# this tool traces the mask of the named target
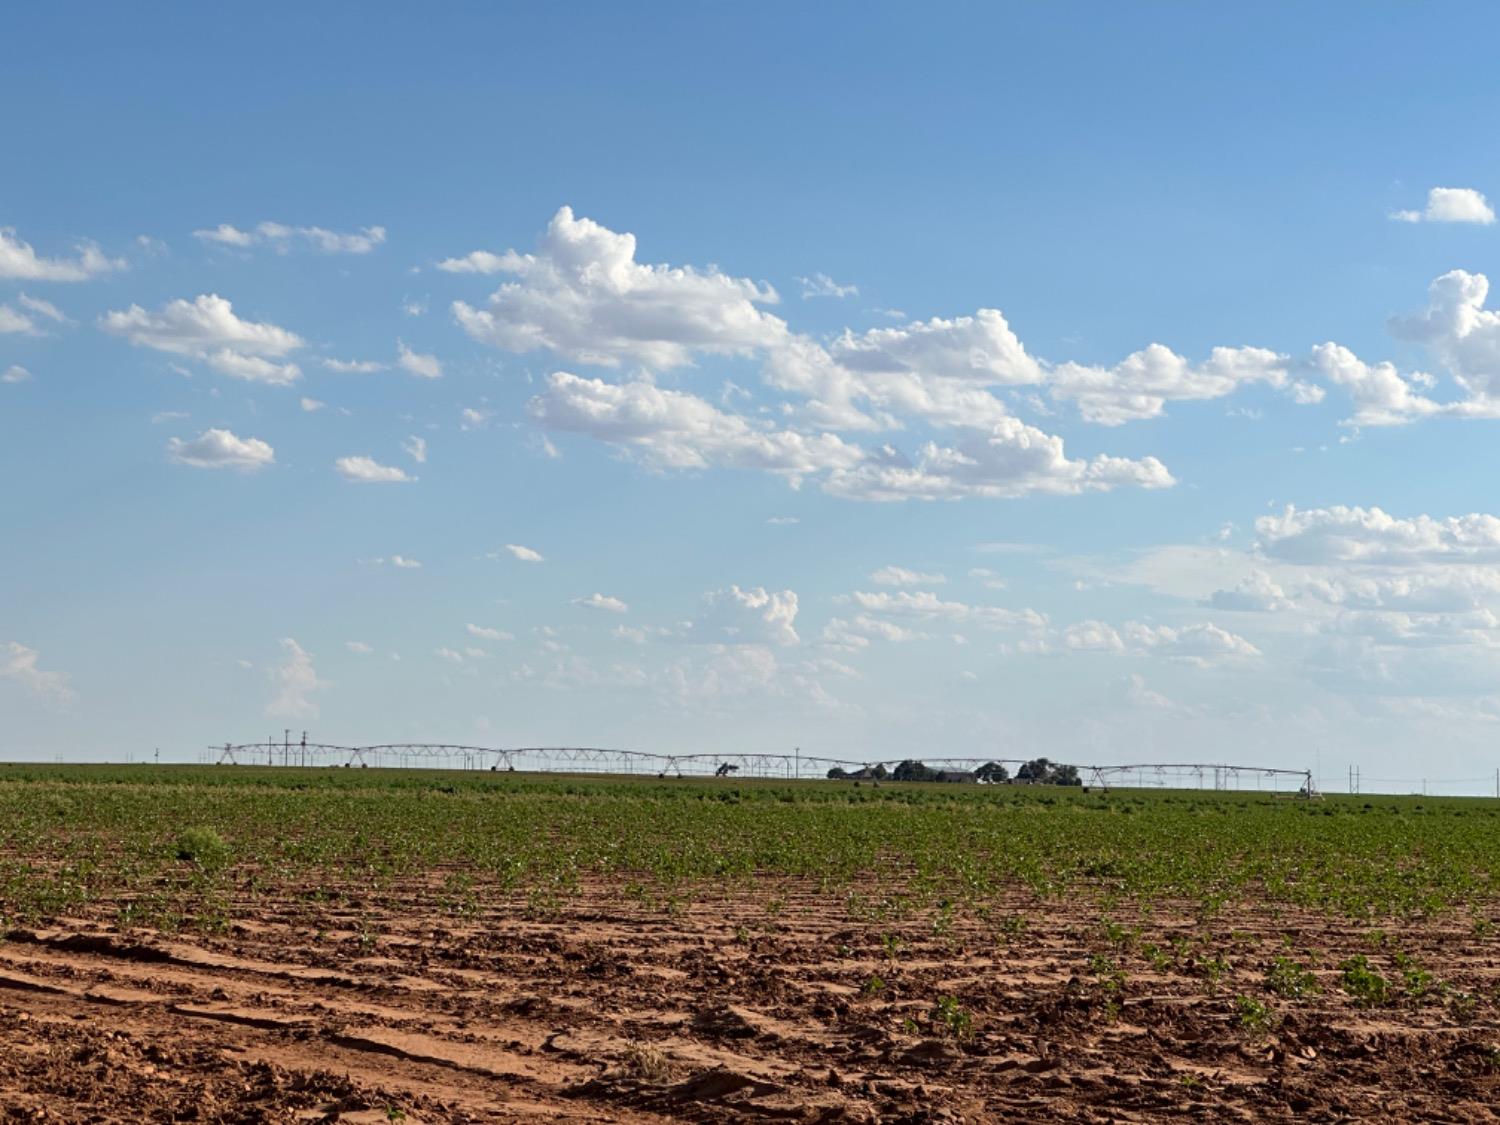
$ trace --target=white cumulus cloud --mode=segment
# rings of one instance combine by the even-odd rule
[[[1153,344],[1109,368],[1069,363],[1060,364],[1051,374],[1049,390],[1054,399],[1074,402],[1084,420],[1110,426],[1162,415],[1166,402],[1214,399],[1227,396],[1246,384],[1261,383],[1280,388],[1287,383],[1287,358],[1266,349],[1250,347],[1214,347],[1207,361],[1197,366],[1160,344]]]
[[[1500,563],[1500,517],[1478,513],[1454,517],[1434,517],[1424,514],[1408,518],[1392,516],[1381,509],[1343,506],[1303,510],[1289,504],[1280,514],[1261,517],[1256,522],[1257,548],[1268,557],[1300,564],[1356,563],[1386,566],[1413,566],[1437,563]]]
[[[271,362],[305,345],[300,336],[275,324],[244,320],[235,314],[230,301],[215,294],[204,294],[191,301],[176,298],[154,314],[134,304],[126,310],[108,312],[100,321],[104,331],[126,338],[130,343],[169,353],[197,358],[231,377],[274,384],[288,384],[301,376],[296,364]]]
[[[175,437],[169,440],[166,448],[170,459],[176,463],[199,468],[229,468],[244,471],[254,471],[274,463],[274,451],[271,445],[257,437],[241,438],[226,429],[212,428],[206,430],[197,437],[186,441]]]
[[[794,477],[838,467],[852,468],[863,459],[862,451],[831,434],[811,435],[773,428],[721,410],[695,395],[662,388],[643,380],[619,385],[557,371],[548,377],[545,390],[527,403],[528,415],[548,429],[583,433],[630,451],[657,468],[699,469],[711,466],[753,468]]]
[[[627,612],[628,608],[627,604],[618,598],[597,593],[574,599],[573,604],[591,609],[620,614]]]
[[[352,360],[345,361],[333,358],[325,358],[321,362],[326,369],[339,373],[373,373],[384,369],[385,365],[374,361]]]
[[[1483,194],[1475,189],[1463,188],[1434,187],[1430,189],[1425,207],[1420,210],[1403,210],[1394,212],[1390,217],[1394,220],[1413,223],[1422,222],[1473,223],[1487,225],[1495,223],[1495,213]]]
[[[390,483],[407,482],[415,480],[399,467],[382,465],[369,456],[347,456],[338,459],[334,465],[336,472],[346,480],[357,483]]]
[[[1150,489],[1171,487],[1176,481],[1155,456],[1135,460],[1101,455],[1085,461],[1066,458],[1062,439],[1009,417],[986,435],[976,435],[952,447],[926,442],[912,460],[889,445],[874,451],[854,468],[832,472],[823,486],[831,494],[847,498],[877,501],[960,499],[966,497],[1009,498],[1038,493],[1071,494],[1130,486]]]
[[[28,281],[77,282],[127,268],[124,259],[111,259],[104,255],[96,245],[86,242],[76,245],[77,256],[73,258],[47,258],[38,255],[32,246],[18,237],[14,228],[0,226],[0,279]]]
[[[472,338],[518,354],[543,348],[574,362],[614,366],[629,362],[661,370],[690,364],[697,353],[724,354],[746,353],[774,344],[786,335],[785,323],[758,307],[778,301],[773,288],[711,270],[637,263],[635,239],[632,234],[615,232],[564,207],[555,214],[535,253],[474,254],[440,263],[438,268],[454,272],[506,273],[515,279],[497,289],[482,309],[457,300],[451,306],[456,321]]]
[[[433,355],[414,352],[404,342],[398,341],[398,366],[409,373],[420,378],[435,379],[443,375],[442,363]]]

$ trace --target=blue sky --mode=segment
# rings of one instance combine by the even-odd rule
[[[0,709],[4,755],[91,758],[159,747],[174,756],[292,726],[336,742],[408,739],[804,752],[856,758],[947,753],[1095,760],[1243,760],[1397,778],[1488,776],[1500,706],[1500,503],[1489,486],[1500,467],[1500,320],[1484,279],[1495,274],[1500,155],[1480,139],[1500,104],[1489,56],[1500,16],[1484,5],[1400,9],[1342,5],[757,6],[263,6],[233,12],[56,5],[8,17],[19,51],[0,76],[13,117],[0,193]]]

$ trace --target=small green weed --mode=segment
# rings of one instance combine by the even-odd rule
[[[1364,955],[1357,955],[1346,960],[1340,965],[1342,986],[1358,1005],[1364,1007],[1375,1007],[1388,1003],[1390,991],[1388,981],[1375,970]]]

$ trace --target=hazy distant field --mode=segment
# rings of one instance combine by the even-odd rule
[[[1379,1111],[1430,1120],[1481,1120],[1500,1073],[1500,970],[1493,955],[1500,802],[1363,796],[1314,802],[1252,794],[801,782],[677,781],[333,769],[0,766],[0,1083],[6,1104],[123,1114],[127,1105],[207,1106],[226,1120],[291,1120],[304,1109],[342,1120],[405,1113],[408,1120],[745,1118],[792,1115],[916,1121],[935,1108],[971,1119],[1152,1120],[1216,1108],[1225,1116],[1357,1115]],[[264,1116],[231,1116],[241,1102]]]

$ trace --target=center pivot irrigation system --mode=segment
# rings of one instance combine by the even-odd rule
[[[288,731],[280,741],[214,745],[218,764],[320,767],[421,767],[495,771],[590,773],[676,777],[745,776],[761,778],[821,779],[837,768],[856,780],[871,778],[882,765],[888,775],[903,759],[860,761],[791,753],[707,753],[671,754],[589,747],[534,747],[504,748],[438,743],[395,743],[349,746],[290,739]],[[1073,765],[1082,784],[1095,787],[1211,788],[1217,790],[1268,790],[1306,797],[1318,796],[1311,771],[1211,763],[1147,763],[1110,765]],[[990,763],[1006,767],[1012,778],[1032,759],[923,756],[914,754],[911,758],[938,772],[945,781],[976,781],[975,772]]]

